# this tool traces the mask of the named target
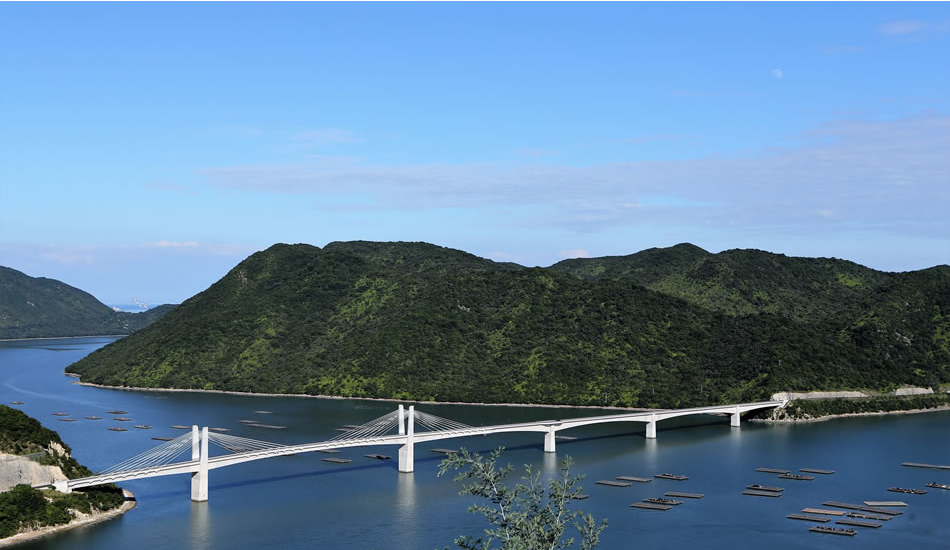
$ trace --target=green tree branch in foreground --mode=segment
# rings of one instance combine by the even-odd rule
[[[573,463],[570,457],[566,457],[557,476],[548,481],[547,491],[540,480],[540,473],[532,472],[530,465],[526,465],[522,481],[513,488],[506,487],[503,480],[512,470],[511,464],[501,468],[496,464],[504,449],[500,447],[485,458],[477,453],[470,453],[464,448],[457,453],[450,454],[440,465],[439,477],[451,470],[459,470],[454,479],[465,483],[460,494],[487,499],[491,504],[472,504],[468,512],[482,514],[493,527],[485,530],[485,537],[472,538],[464,535],[455,540],[456,546],[469,550],[485,550],[493,548],[504,550],[559,550],[573,547],[576,538],[566,536],[568,526],[573,524],[580,536],[580,549],[587,550],[597,547],[601,532],[607,527],[607,519],[598,526],[592,515],[569,509],[570,501],[580,495],[582,475],[570,476],[570,468]]]

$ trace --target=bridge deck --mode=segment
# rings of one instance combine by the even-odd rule
[[[783,400],[683,409],[650,410],[580,418],[548,420],[500,425],[448,429],[413,433],[411,442],[408,435],[384,435],[351,439],[341,439],[286,446],[278,446],[206,458],[208,470],[250,461],[307,452],[323,452],[345,448],[385,445],[403,445],[453,438],[514,432],[529,432],[553,434],[559,431],[588,425],[617,422],[636,422],[651,423],[675,417],[699,414],[723,414],[734,415],[752,410],[784,406]],[[200,465],[198,460],[189,460],[163,465],[97,475],[68,481],[65,486],[71,489],[144,478],[198,472]]]

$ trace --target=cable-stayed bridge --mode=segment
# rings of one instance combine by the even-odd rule
[[[54,483],[55,489],[67,493],[80,488],[144,478],[190,473],[192,477],[192,501],[208,501],[208,471],[245,462],[301,453],[336,450],[346,448],[382,445],[399,445],[398,472],[413,472],[415,443],[472,436],[516,432],[544,433],[544,452],[555,452],[556,435],[559,431],[595,424],[623,422],[646,423],[646,438],[655,438],[658,421],[689,415],[709,415],[730,416],[730,426],[739,427],[741,414],[753,410],[785,406],[786,401],[765,401],[753,403],[683,409],[656,410],[609,415],[475,427],[415,410],[413,405],[407,410],[401,405],[394,411],[324,441],[294,445],[280,444],[213,432],[193,426],[192,431],[120,463],[92,476]],[[213,457],[209,455],[209,444],[214,444],[227,453]],[[191,460],[179,459],[191,449]],[[417,425],[425,429],[416,431]]]

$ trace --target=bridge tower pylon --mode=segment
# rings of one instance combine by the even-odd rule
[[[198,467],[197,471],[193,472],[191,478],[191,500],[194,502],[203,502],[208,501],[208,457],[209,449],[208,444],[209,440],[207,427],[202,428],[200,432],[197,425],[192,425],[192,461],[198,461]]]
[[[406,412],[402,404],[399,404],[398,411],[399,435],[406,435],[406,442],[400,446],[398,457],[399,461],[398,468],[399,473],[410,473],[414,471],[414,416],[415,418],[414,406],[410,405],[408,408],[408,418],[406,418]],[[408,422],[408,428],[405,426]]]

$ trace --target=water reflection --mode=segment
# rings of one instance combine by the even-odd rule
[[[213,544],[212,521],[208,502],[192,502],[189,520],[190,542],[189,547],[193,550],[201,550],[213,548]]]

